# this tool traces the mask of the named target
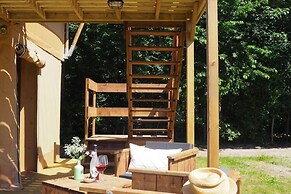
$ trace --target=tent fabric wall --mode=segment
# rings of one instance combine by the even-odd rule
[[[25,25],[25,29],[27,37],[26,38],[41,48],[55,57],[60,60],[64,60],[65,34],[64,36],[65,30],[65,24],[63,23],[26,23]]]
[[[21,188],[20,165],[25,171],[27,159],[25,148],[25,142],[20,142],[26,138],[20,136],[24,134],[29,137],[30,130],[26,128],[21,119],[27,119],[28,114],[36,114],[28,117],[36,119],[35,141],[36,158],[31,158],[37,165],[35,170],[38,172],[54,163],[59,155],[59,150],[56,149],[60,142],[59,138],[60,130],[60,105],[61,83],[61,73],[64,50],[64,39],[60,38],[64,36],[64,24],[48,24],[49,28],[46,30],[43,28],[44,24],[34,25],[15,23],[5,23],[8,27],[5,33],[0,32],[0,190],[13,190]],[[45,66],[36,69],[36,88],[35,97],[36,111],[24,111],[23,107],[18,107],[20,106],[19,97],[26,97],[17,92],[22,90],[20,81],[17,67],[15,49],[16,44],[22,44],[28,49],[29,53],[37,53],[38,59],[45,59]],[[25,65],[33,65],[35,61],[31,61],[27,60],[19,64],[20,66]],[[19,153],[23,154],[19,161]],[[4,23],[0,18],[0,24]],[[26,103],[26,107],[31,105]],[[35,56],[28,55],[30,58]],[[26,72],[28,76],[31,73]],[[39,32],[37,28],[40,28]]]
[[[14,45],[17,35],[13,33],[13,30],[9,24],[7,24],[9,30],[4,34],[0,34],[0,190],[10,190],[18,188],[21,188],[21,184],[19,170],[19,154],[18,141],[19,119],[19,115],[17,93],[17,73],[16,58],[15,54]]]

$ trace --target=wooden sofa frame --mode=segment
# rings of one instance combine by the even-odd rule
[[[196,159],[199,149],[195,147],[194,148],[187,150],[185,150],[179,153],[168,156],[168,170],[174,171],[189,172],[190,172],[196,168]],[[116,176],[119,176],[126,173],[128,170],[128,168],[130,160],[130,150],[131,149],[127,148],[126,149],[118,150],[114,152],[114,159],[115,167],[114,172]]]

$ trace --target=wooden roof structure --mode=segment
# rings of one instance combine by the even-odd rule
[[[115,10],[108,7],[107,0],[0,0],[0,13],[2,17],[12,21],[39,22],[49,21],[54,22],[66,21],[69,22],[111,22],[134,21],[183,21],[192,20],[193,14],[200,15],[203,13],[206,0],[124,0],[124,5],[122,9]]]
[[[78,22],[82,23],[86,22],[95,23],[119,23],[128,22],[149,23],[157,25],[164,23],[169,23],[173,25],[182,23],[186,24],[186,41],[187,95],[187,116],[187,142],[194,143],[194,108],[194,43],[195,27],[206,8],[207,18],[207,85],[207,122],[208,144],[208,165],[218,167],[219,149],[219,102],[218,79],[218,49],[217,6],[217,0],[124,0],[124,5],[122,9],[116,10],[109,8],[107,4],[107,0],[0,0],[0,19],[10,22]]]

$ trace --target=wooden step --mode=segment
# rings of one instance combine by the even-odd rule
[[[169,108],[150,108],[142,107],[134,108],[134,106],[131,110],[131,111],[136,112],[146,112],[150,111],[157,112],[172,112],[174,111]]]
[[[136,87],[131,87],[129,88],[133,91],[131,92],[138,93],[143,93],[141,92],[146,93],[166,93],[173,90],[177,89],[178,88],[166,87],[141,87],[143,86],[138,87],[134,86]]]
[[[136,30],[132,30],[128,32],[131,34],[129,35],[135,35],[150,36],[173,36],[178,35],[182,32],[178,31],[149,31],[143,30],[145,31]]]
[[[176,100],[174,99],[130,99],[131,101],[136,102],[172,102]]]
[[[166,132],[169,130],[165,129],[155,129],[145,128],[142,128],[138,129],[132,129],[133,132]]]
[[[141,75],[133,74],[135,75],[129,74],[129,76],[135,79],[137,78],[148,79],[155,79],[170,78],[175,78],[179,76],[177,75]]]
[[[168,119],[152,119],[140,118],[138,119],[133,119],[130,121],[135,122],[174,122]]]
[[[180,63],[180,61],[130,61],[129,64],[134,65],[176,65]]]
[[[143,46],[131,46],[127,48],[131,51],[180,51],[181,49],[181,47],[167,47],[151,46],[147,47]]]

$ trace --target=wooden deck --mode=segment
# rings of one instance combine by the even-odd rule
[[[17,194],[41,194],[41,191],[42,181],[58,178],[63,177],[74,175],[72,169],[76,162],[76,160],[72,159],[61,159],[59,162],[45,169],[38,173],[34,172],[23,173],[22,175],[22,179],[23,189],[21,190],[8,192],[6,193]]]

